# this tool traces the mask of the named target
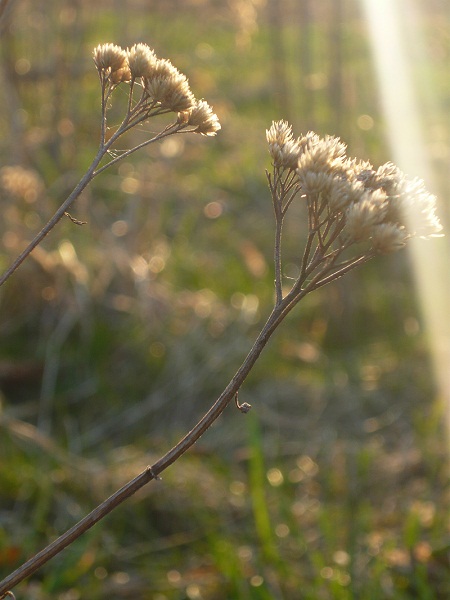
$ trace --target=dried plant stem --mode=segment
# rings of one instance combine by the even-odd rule
[[[275,231],[274,254],[275,282],[276,305],[280,304],[283,298],[282,275],[282,257],[281,246],[283,222],[288,208],[299,191],[299,188],[291,172],[283,179],[281,170],[275,169],[273,176],[266,171],[266,175],[272,199],[276,227]]]
[[[155,142],[163,138],[181,131],[187,125],[182,125],[177,123],[173,123],[164,128],[161,132],[152,138],[132,148],[121,153],[117,156],[101,167],[97,168],[100,163],[109,152],[117,140],[121,136],[132,127],[135,123],[130,124],[129,112],[121,125],[110,138],[106,143],[103,138],[105,134],[104,129],[105,125],[102,126],[102,140],[98,152],[85,174],[70,194],[57,210],[48,222],[0,277],[0,287],[11,276],[31,253],[42,241],[61,219],[64,216],[68,209],[93,179],[105,170],[124,158],[130,155],[143,147]],[[192,130],[187,129],[182,133],[188,133]]]
[[[223,412],[229,403],[233,399],[263,350],[274,331],[294,306],[290,294],[274,308],[243,363],[215,403],[190,432],[185,435],[176,445],[159,460],[121,488],[70,529],[8,576],[0,584],[0,599],[4,596],[8,591],[40,568],[94,525],[150,481],[154,479],[188,450],[216,420]],[[297,295],[297,301],[306,294],[302,292]]]
[[[30,254],[42,241],[64,215],[64,214],[72,204],[80,195],[94,177],[94,173],[96,168],[104,156],[104,153],[101,148],[88,170],[76,186],[71,193],[61,205],[52,217],[35,237],[7,269],[0,278],[0,286],[12,275]]]
[[[284,298],[279,297],[278,288],[276,292],[276,301],[273,309],[250,351],[241,366],[217,400],[191,431],[184,436],[179,442],[160,459],[126,484],[70,529],[12,573],[0,583],[0,599],[12,588],[33,573],[59,553],[141,488],[159,475],[186,452],[196,442],[224,411],[230,402],[236,395],[275,330],[299,301],[309,293],[337,278],[370,259],[374,255],[368,254],[336,266],[335,261],[338,255],[323,264],[323,260],[316,259],[317,274],[308,281],[304,271]]]
[[[276,305],[280,304],[282,300],[282,275],[281,252],[281,242],[283,219],[277,216],[276,219],[276,230],[274,252],[275,278],[276,301]]]

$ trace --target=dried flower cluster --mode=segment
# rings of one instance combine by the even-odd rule
[[[95,48],[93,54],[95,64],[97,68],[104,93],[105,103],[111,93],[118,84],[125,82],[130,84],[130,98],[135,85],[140,85],[142,92],[139,100],[133,107],[130,99],[129,116],[135,124],[158,114],[169,112],[178,113],[177,126],[178,131],[187,127],[194,127],[188,131],[208,136],[214,136],[220,129],[220,123],[210,106],[203,100],[197,100],[191,90],[186,76],[178,71],[169,60],[158,58],[152,49],[147,45],[142,43],[136,44],[126,50],[115,44],[101,44]]]
[[[307,204],[309,224],[309,237],[303,260],[300,278],[303,283],[319,270],[323,275],[314,281],[320,285],[330,280],[330,275],[338,276],[349,269],[357,261],[365,260],[377,253],[390,253],[403,247],[408,239],[414,236],[428,237],[438,235],[442,228],[435,211],[436,198],[427,192],[422,181],[417,179],[410,180],[393,163],[387,163],[375,170],[369,162],[361,161],[346,156],[346,146],[337,137],[327,136],[323,138],[312,132],[295,139],[290,125],[285,121],[274,122],[266,134],[273,165],[273,174],[268,176],[280,237],[282,221],[294,197],[300,196]],[[357,257],[338,263],[339,258],[345,250],[357,243]],[[276,261],[282,260],[278,253]]]

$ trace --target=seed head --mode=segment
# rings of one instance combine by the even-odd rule
[[[266,130],[266,135],[267,141],[269,145],[276,144],[282,146],[287,142],[293,140],[292,126],[286,121],[282,120],[280,121],[273,121],[271,126],[269,130]]]
[[[346,147],[339,139],[332,136],[328,136],[321,138],[310,132],[306,137],[299,139],[299,144],[302,150],[298,159],[298,168],[297,172],[300,180],[305,173],[312,171],[315,172],[321,172],[338,173],[342,171]]]
[[[323,193],[329,189],[331,184],[333,181],[333,175],[327,172],[319,171],[317,172],[312,170],[310,171],[303,171],[298,174],[298,180],[304,193],[313,195]]]
[[[154,61],[150,61],[148,73],[144,78],[144,84],[147,95],[155,102],[159,103],[162,108],[166,108],[172,111],[177,112],[188,110],[195,104],[195,98],[190,88],[186,76],[178,71],[169,60],[163,59],[158,59]]]
[[[347,209],[351,205],[359,200],[362,196],[364,192],[364,187],[361,182],[338,176],[333,176],[328,187],[328,205],[332,214],[341,213]]]
[[[266,136],[269,146],[269,152],[272,157],[274,166],[293,170],[297,167],[297,163],[300,152],[300,148],[298,140],[294,140],[292,132],[292,128],[287,122],[282,120],[282,121],[273,122],[269,130],[266,130]]]
[[[120,46],[109,43],[105,44],[99,45],[94,49],[93,54],[94,61],[100,74],[107,76],[110,76],[113,83],[118,83],[121,81],[125,81],[129,71],[126,51],[121,48]]]
[[[194,95],[191,91],[187,80],[184,75],[179,73],[168,76],[160,76],[147,79],[145,83],[145,91],[152,100],[159,103],[162,108],[166,108],[172,111],[177,112],[187,110],[192,107],[195,101]]]
[[[363,182],[366,188],[376,189],[381,188],[385,190],[388,195],[395,195],[397,186],[402,179],[404,179],[404,175],[397,166],[390,162],[388,162],[380,166],[376,171],[368,162],[362,167],[356,177]]]
[[[194,132],[207,136],[214,136],[221,128],[221,126],[217,116],[207,102],[203,100],[195,101],[195,105],[187,111],[180,112],[178,116],[178,123],[187,123],[185,124],[195,127]]]
[[[436,214],[436,197],[428,192],[425,188],[423,180],[417,179],[409,180],[402,174],[402,176],[397,183],[395,187],[396,194],[391,197],[389,208],[389,218],[394,222],[404,225],[411,235],[416,235],[420,237],[433,237],[440,234],[442,227]]]
[[[371,234],[372,245],[375,251],[382,254],[390,253],[401,249],[405,244],[408,238],[408,237],[404,228],[393,223],[382,223],[373,227]]]
[[[157,58],[153,50],[146,44],[142,43],[134,44],[130,49],[127,49],[127,58],[132,78],[134,79],[142,77],[147,77],[150,75],[151,71],[158,59]]]
[[[180,74],[177,68],[167,59],[156,59],[156,61],[152,62],[149,72],[146,77],[149,79],[158,78],[168,78]]]
[[[382,202],[380,197],[367,191],[364,192],[359,200],[350,205],[346,212],[346,217],[345,232],[348,240],[355,242],[360,242],[371,237],[374,226],[382,223],[386,212],[386,205]]]
[[[113,84],[117,84],[130,81],[132,77],[131,74],[130,70],[127,63],[126,62],[122,68],[118,70],[111,73],[110,77],[111,81]]]

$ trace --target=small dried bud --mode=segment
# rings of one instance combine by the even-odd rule
[[[298,160],[298,174],[309,171],[320,172],[339,173],[343,167],[343,159],[346,147],[339,139],[331,136],[327,136],[323,139],[312,135],[308,138],[303,138],[299,140],[299,144],[304,149],[301,153]]]
[[[112,83],[114,84],[118,84],[123,82],[127,82],[131,80],[131,73],[127,63],[126,65],[125,63],[124,67],[118,70],[111,73],[110,78]]]
[[[345,170],[348,178],[359,181],[362,183],[365,182],[367,173],[372,174],[373,172],[373,168],[370,162],[357,159],[358,158],[347,157],[344,162]]]
[[[330,174],[325,172],[303,171],[299,171],[298,175],[299,181],[303,191],[307,194],[317,194],[322,193],[329,189],[330,185],[330,181],[334,177]]]
[[[361,182],[338,177],[333,177],[332,184],[329,185],[328,203],[330,208],[331,213],[337,213],[342,211],[349,207],[352,204],[358,202],[364,193],[364,187]]]
[[[276,144],[279,146],[281,146],[288,142],[293,140],[292,127],[288,122],[283,120],[279,121],[273,121],[271,126],[269,130],[266,130],[266,138],[269,145]]]
[[[159,78],[163,79],[181,75],[177,68],[167,59],[156,59],[156,61],[152,61],[150,66],[149,73],[145,76],[150,80]]]
[[[381,203],[379,197],[373,197],[371,193],[366,191],[358,202],[353,203],[346,211],[346,220],[345,231],[348,239],[354,242],[359,242],[370,237],[374,226],[383,222],[384,217],[386,213],[386,206]]]
[[[192,93],[186,78],[180,74],[167,77],[157,77],[146,80],[145,89],[150,98],[159,103],[162,108],[166,108],[174,112],[185,111],[192,107],[195,101],[194,95]]]
[[[279,146],[275,144],[271,146],[271,153],[274,160],[274,166],[281,166],[288,169],[293,170],[297,169],[298,160],[300,153],[300,146],[296,140],[288,140],[283,146]]]
[[[440,235],[442,226],[435,212],[436,208],[436,197],[428,192],[425,188],[422,180],[418,179],[408,180],[400,170],[398,170],[396,182],[392,181],[388,188],[390,192],[394,191],[394,194],[388,196],[386,222],[391,222],[405,227],[410,235],[416,235],[422,237],[434,237]]]
[[[94,61],[99,72],[102,72],[107,75],[128,69],[127,57],[127,53],[119,46],[110,43],[106,44],[99,45],[94,49],[93,54]]]
[[[404,228],[392,223],[383,223],[373,227],[371,236],[373,249],[382,254],[392,253],[402,248],[405,244],[408,237]]]
[[[202,100],[196,102],[194,106],[190,110],[181,112],[178,117],[178,123],[185,123],[196,128],[193,132],[208,136],[214,136],[221,128],[218,118],[206,101]]]
[[[187,78],[174,67],[169,60],[162,59],[158,59],[150,62],[148,73],[144,78],[145,91],[153,101],[160,103],[161,107],[176,112],[189,110],[195,104],[195,98],[189,86]]]
[[[269,146],[269,152],[272,157],[274,166],[294,170],[297,166],[298,159],[301,149],[299,145],[298,140],[294,140],[291,126],[285,121],[273,122],[269,130],[266,130],[266,136]]]
[[[309,149],[316,145],[320,141],[320,137],[315,133],[311,131],[310,131],[305,135],[303,135],[298,138],[298,142],[300,146],[302,152],[304,152]]]
[[[132,78],[135,79],[141,77],[148,77],[150,74],[152,69],[158,60],[154,52],[147,44],[140,43],[134,45],[129,49],[127,51],[128,62]]]
[[[357,176],[364,184],[366,188],[375,189],[383,188],[388,195],[396,195],[396,188],[398,184],[404,177],[403,173],[393,163],[389,162],[381,166],[375,171],[370,164],[359,172]]]

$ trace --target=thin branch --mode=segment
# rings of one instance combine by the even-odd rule
[[[89,183],[94,176],[95,170],[104,155],[104,151],[100,149],[86,173],[75,187],[71,193],[60,206],[52,217],[35,237],[7,269],[0,278],[0,286],[12,275],[29,255],[42,241],[46,236],[61,219],[71,205],[79,196]]]
[[[101,161],[118,139],[129,129],[137,123],[133,123],[130,127],[128,113],[119,127],[107,142],[105,142],[106,128],[105,114],[107,99],[104,94],[104,90],[102,85],[102,115],[101,138],[100,146],[98,152],[85,174],[70,194],[46,224],[21,253],[6,270],[0,278],[0,287],[13,274],[30,254],[42,241],[67,212],[68,209],[92,180],[99,174],[119,161],[140,149],[165,137],[177,133],[191,133],[193,130],[186,129],[187,125],[183,124],[173,123],[165,127],[163,131],[151,139],[144,142],[126,151],[122,154],[111,160],[105,165],[96,170]]]
[[[93,176],[97,176],[105,170],[121,160],[129,156],[140,149],[158,141],[167,136],[172,135],[176,133],[182,133],[181,129],[187,125],[183,124],[173,123],[169,125],[162,131],[154,137],[149,140],[147,140],[136,146],[122,153],[114,158],[94,172]],[[120,131],[120,135],[122,135],[124,131]],[[190,130],[186,132],[193,132]],[[172,131],[169,130],[173,127]]]
[[[100,76],[101,88],[101,128],[100,143],[100,147],[104,147],[106,139],[107,119],[106,115],[107,107],[107,100],[105,94],[106,89],[106,85],[104,77]]]
[[[280,304],[283,296],[282,291],[282,277],[281,254],[281,242],[283,219],[280,214],[276,220],[275,246],[274,251],[275,279],[276,301],[276,305]]]
[[[285,215],[292,202],[297,195],[300,190],[300,186],[296,186],[287,200],[283,208],[283,216]]]
[[[75,187],[71,193],[41,230],[7,269],[0,278],[0,287],[12,275],[30,254],[42,241],[67,212],[67,210],[92,180],[103,168],[97,172],[96,169],[107,152],[122,134],[128,122],[127,115],[118,130],[113,134],[109,140],[105,143],[106,127],[106,105],[111,87],[105,96],[106,87],[105,82],[101,79],[102,95],[102,104],[101,137],[99,150],[85,174]]]
[[[302,263],[300,271],[299,278],[303,280],[307,278],[307,268],[311,263],[310,256],[314,239],[316,235],[316,232],[310,230],[308,236],[302,260]]]
[[[372,252],[361,256],[353,261],[348,261],[346,265],[336,271],[334,271],[330,274],[322,279],[316,281],[314,289],[317,289],[327,284],[333,280],[338,279],[351,270],[363,264],[373,258],[376,255]]]
[[[291,309],[288,302],[283,302],[274,308],[243,363],[215,403],[191,431],[160,459],[109,497],[90,513],[48,546],[26,562],[2,581],[0,583],[0,598],[16,585],[32,574],[121,504],[128,498],[153,479],[157,479],[159,475],[195,444],[195,443],[223,412],[229,403],[233,399],[267,343],[272,334]]]

